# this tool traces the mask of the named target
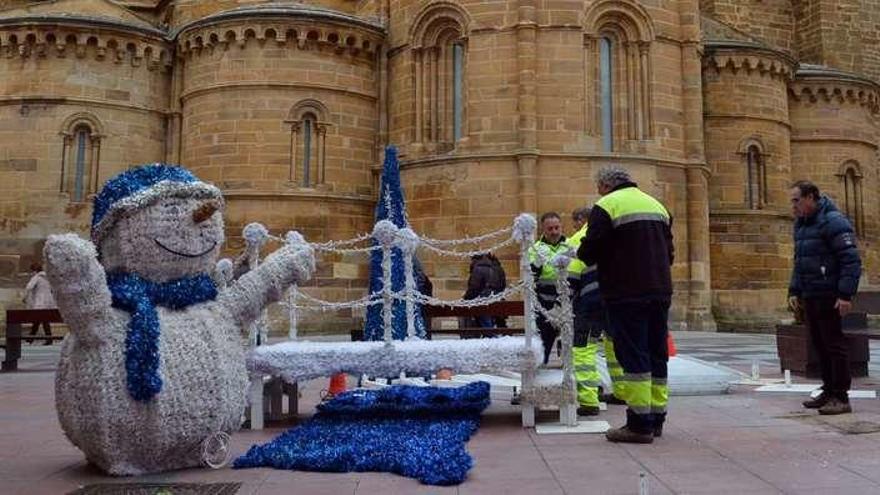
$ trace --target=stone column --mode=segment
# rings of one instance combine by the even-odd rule
[[[639,61],[641,92],[641,99],[640,106],[642,119],[641,126],[641,134],[639,139],[648,139],[653,137],[652,127],[651,108],[652,101],[651,98],[651,73],[650,69],[649,44],[645,42],[640,42],[638,46],[639,48]]]
[[[297,159],[297,143],[298,133],[300,125],[300,121],[290,121],[291,127],[291,133],[290,158],[288,179],[291,183],[295,182],[297,174],[296,175]]]
[[[586,134],[592,136],[596,134],[595,126],[597,121],[596,112],[598,107],[596,103],[596,93],[597,91],[595,73],[599,64],[598,59],[598,52],[597,48],[598,38],[592,35],[585,34],[583,39],[584,53],[584,129]]]
[[[182,116],[181,97],[183,89],[184,57],[178,57],[176,65],[172,66],[173,74],[172,72],[170,111],[167,117],[165,157],[166,162],[170,163],[181,164],[182,148],[181,142],[182,134]]]
[[[59,192],[61,193],[65,192],[66,186],[67,176],[70,172],[66,170],[68,163],[67,157],[72,144],[73,136],[66,132],[63,135],[63,143],[61,161],[61,179],[59,187]]]
[[[93,193],[97,194],[101,183],[99,178],[100,168],[101,135],[95,134],[91,136],[91,165],[89,168],[89,184],[86,189],[86,194],[83,196],[88,196],[89,193]]]
[[[385,46],[378,46],[375,53],[376,81],[378,92],[376,102],[376,113],[377,117],[375,131],[373,158],[374,163],[384,159],[383,151],[388,142],[388,85],[387,50]]]
[[[316,123],[317,137],[317,150],[318,154],[317,163],[318,170],[317,171],[317,183],[320,185],[325,183],[325,169],[326,147],[326,136],[328,124],[324,123]]]
[[[415,80],[415,104],[414,127],[414,144],[419,144],[423,142],[423,108],[424,104],[423,83],[424,68],[423,67],[423,50],[420,48],[414,48],[412,52]]]
[[[705,167],[691,164],[686,171],[687,189],[687,233],[689,280],[688,306],[686,314],[688,329],[698,331],[716,331],[717,327],[711,311],[711,294],[708,189],[709,170]]]
[[[686,172],[688,293],[688,306],[685,313],[688,330],[716,331],[717,327],[711,311],[710,249],[708,183],[709,171],[704,154],[702,92],[702,67],[700,54],[699,7],[696,0],[684,0],[679,3],[682,28],[682,42],[681,47],[684,139],[685,154],[688,164]]]
[[[519,21],[516,26],[517,42],[518,98],[519,117],[517,131],[520,152],[517,156],[519,183],[520,210],[524,212],[536,212],[538,207],[536,193],[537,144],[536,117],[537,100],[536,91],[537,48],[536,43],[537,33],[536,10],[535,0],[520,0],[518,10]]]
[[[440,47],[432,47],[430,51],[430,74],[429,78],[430,90],[430,141],[436,143],[441,140],[440,125],[440,110],[439,108],[441,87],[439,78],[440,70]]]

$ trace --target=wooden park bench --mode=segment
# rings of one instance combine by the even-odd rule
[[[6,311],[6,333],[4,347],[6,351],[4,360],[2,364],[2,371],[17,371],[17,364],[21,356],[22,340],[37,340],[51,342],[64,339],[64,335],[55,335],[49,336],[37,334],[33,335],[22,335],[24,325],[29,325],[47,323],[64,323],[58,309],[19,309]]]
[[[861,336],[869,340],[880,340],[880,329],[874,328],[869,328],[868,323],[867,315],[880,315],[880,292],[867,291],[858,293],[853,300],[853,310],[850,324],[845,326],[844,333],[849,336]]]
[[[843,332],[847,337],[849,358],[852,376],[859,377],[868,376],[868,362],[870,358],[869,340],[880,340],[880,329],[869,328],[867,314],[880,314],[880,292],[865,291],[857,294],[853,300],[853,309],[842,321]],[[777,325],[777,349],[780,360],[780,368],[798,372],[814,378],[820,376],[818,357],[812,345],[808,329],[805,324],[792,324],[788,325]]]
[[[466,318],[470,320],[479,316],[503,317],[524,316],[524,303],[520,301],[501,301],[483,306],[473,307],[425,306],[424,313],[428,327],[427,332],[427,338],[431,339],[434,334],[456,334],[463,338],[478,338],[505,335],[524,335],[524,327],[486,328],[469,326],[450,328],[443,328],[435,324],[434,319],[446,317]],[[359,341],[363,339],[363,329],[351,330],[351,341]]]

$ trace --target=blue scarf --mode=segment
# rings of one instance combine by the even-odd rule
[[[160,325],[156,305],[174,309],[182,309],[191,305],[214,299],[217,295],[217,289],[212,279],[207,275],[198,275],[194,277],[186,277],[163,283],[152,282],[132,273],[117,272],[107,274],[107,283],[112,296],[112,306],[130,313],[131,317],[125,343],[125,363],[127,375],[127,388],[132,398],[141,402],[147,402],[162,389],[162,380],[159,374],[159,347]]]

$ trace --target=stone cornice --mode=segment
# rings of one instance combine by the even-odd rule
[[[717,71],[730,70],[735,73],[741,70],[756,71],[789,80],[793,79],[797,65],[797,61],[787,54],[756,43],[745,41],[706,41],[704,47],[703,66],[704,70],[711,68]]]
[[[825,80],[846,81],[854,83],[859,83],[876,87],[879,85],[869,78],[853,73],[818,65],[806,64],[800,64],[796,73],[797,80]]]
[[[149,70],[169,68],[173,61],[171,48],[160,31],[151,31],[126,23],[71,16],[32,16],[0,20],[0,57],[19,57],[23,58],[55,56],[59,58],[70,56],[81,58],[91,55],[97,60],[107,59],[119,63],[125,61],[136,67],[144,64]]]
[[[162,30],[124,21],[120,19],[72,14],[59,15],[54,13],[46,15],[27,15],[0,19],[0,28],[4,29],[8,27],[17,28],[23,28],[49,26],[61,26],[95,28],[105,29],[123,33],[133,33],[158,40],[168,40],[168,33]]]
[[[169,114],[168,109],[152,107],[130,103],[117,102],[92,98],[64,96],[51,96],[33,95],[11,96],[5,95],[0,97],[0,106],[17,105],[38,105],[42,104],[59,105],[76,105],[94,107],[101,107],[156,114],[163,116]]]
[[[877,150],[880,146],[876,143],[866,139],[829,135],[793,135],[789,138],[791,142],[825,143],[852,144],[864,146]]]
[[[366,28],[362,24],[342,22],[331,17],[322,17],[314,18],[297,16],[283,17],[260,16],[256,18],[239,16],[220,19],[206,24],[195,23],[188,26],[176,35],[179,54],[196,55],[204,49],[228,49],[234,45],[242,49],[251,39],[261,43],[271,40],[279,44],[289,44],[303,50],[311,46],[320,46],[331,47],[338,53],[346,52],[354,56],[361,55],[371,59],[384,42],[384,31]]]
[[[358,27],[371,31],[375,35],[385,36],[386,30],[380,22],[358,17],[319,7],[300,4],[298,5],[270,4],[244,7],[216,13],[181,26],[174,31],[175,36],[188,30],[215,25],[230,21],[235,21],[261,19],[286,22],[293,20],[300,20],[306,23],[313,21],[323,21],[345,26]]]
[[[385,40],[385,28],[377,22],[318,7],[303,5],[265,5],[246,7],[218,13],[187,24],[171,32],[115,18],[72,14],[32,14],[0,19],[0,56],[47,56],[53,51],[61,58],[72,52],[81,58],[85,56],[87,45],[95,45],[95,59],[107,58],[119,62],[127,58],[136,66],[146,57],[150,68],[171,65],[172,60],[170,43],[177,43],[180,53],[191,53],[218,45],[226,48],[233,43],[243,47],[251,37],[261,42],[271,37],[278,43],[295,43],[301,50],[311,44],[334,47],[338,53],[345,52],[373,57]]]
[[[525,150],[476,153],[459,153],[428,156],[410,159],[401,159],[400,163],[401,169],[438,166],[453,163],[494,160],[515,162],[518,157],[529,156],[541,159],[566,159],[576,161],[612,161],[624,163],[628,162],[647,163],[662,167],[683,169],[692,168],[708,169],[705,160],[691,160],[669,157],[653,156],[636,154],[597,152],[565,152],[543,151],[530,149]],[[375,166],[373,170],[379,170],[382,166]]]
[[[320,91],[326,91],[339,93],[373,102],[377,99],[377,95],[366,92],[354,90],[345,87],[314,83],[307,84],[288,81],[235,81],[195,87],[183,93],[180,97],[183,102],[202,95],[220,91],[256,89],[281,88]]]
[[[797,72],[794,80],[789,88],[789,94],[794,101],[803,101],[816,102],[820,100],[827,102],[834,100],[840,103],[848,103],[857,104],[868,109],[872,113],[880,113],[880,84],[860,75],[822,66],[808,65],[802,65]]]

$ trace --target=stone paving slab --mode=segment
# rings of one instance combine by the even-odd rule
[[[54,366],[58,346],[28,347],[19,373],[0,374],[0,494],[65,494],[87,484],[114,482],[242,482],[240,494],[502,494],[639,494],[639,474],[645,472],[650,494],[810,494],[815,493],[880,494],[880,433],[846,434],[839,423],[854,422],[880,423],[880,400],[853,400],[856,413],[847,417],[821,418],[799,406],[804,397],[753,393],[754,387],[736,386],[725,396],[673,397],[664,436],[651,445],[618,445],[607,442],[602,435],[538,435],[519,426],[519,408],[496,402],[486,411],[481,429],[467,445],[476,462],[467,482],[455,487],[432,487],[388,473],[316,473],[262,469],[192,469],[135,478],[109,478],[86,464],[81,453],[67,442],[58,424],[54,408]],[[772,336],[703,334],[676,339],[680,354],[703,347],[725,350],[723,358],[750,369],[751,361],[737,357],[738,338],[772,352]],[[291,425],[272,425],[264,431],[241,431],[233,436],[232,451],[238,456],[251,446],[270,440]],[[311,413],[325,382],[319,380],[302,385],[301,418]],[[618,427],[625,419],[625,407],[612,405],[598,417]],[[855,380],[854,387],[877,390],[879,381],[874,376]]]

